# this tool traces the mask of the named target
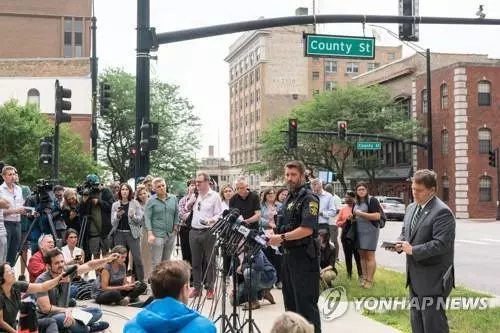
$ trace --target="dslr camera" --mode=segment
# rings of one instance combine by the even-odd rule
[[[82,196],[85,196],[94,197],[100,194],[100,185],[98,184],[93,184],[88,182],[84,182],[82,185],[78,185],[76,189],[77,193]]]
[[[35,195],[35,201],[36,205],[40,207],[40,209],[48,208],[52,209],[53,203],[52,193],[54,186],[50,181],[43,179],[39,179],[36,183],[36,185],[33,190],[33,194]]]

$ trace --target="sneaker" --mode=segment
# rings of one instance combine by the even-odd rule
[[[119,305],[122,306],[128,306],[130,302],[130,301],[128,297],[126,297],[124,298],[119,301]]]
[[[243,310],[246,311],[251,310],[255,310],[260,308],[260,303],[257,301],[253,301],[249,303],[247,303],[243,306]]]
[[[189,295],[189,298],[193,298],[201,296],[201,291],[196,289],[197,288],[191,288]]]
[[[206,296],[208,300],[213,300],[214,298],[214,292],[213,290],[209,290],[208,289],[207,294]]]
[[[109,329],[109,323],[105,321],[99,321],[89,326],[89,332],[98,332],[106,330],[108,327]]]

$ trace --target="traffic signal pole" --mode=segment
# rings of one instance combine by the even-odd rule
[[[152,48],[151,40],[150,19],[150,0],[137,0],[137,39],[136,62],[136,125],[135,129],[136,139],[136,148],[140,148],[141,136],[141,126],[143,122],[149,123],[150,111],[150,52]],[[149,149],[135,155],[135,170],[134,174],[136,181],[138,177],[145,176],[149,173]]]
[[[496,148],[496,161],[497,181],[497,211],[496,220],[499,221],[500,221],[500,146]]]
[[[96,50],[96,19],[93,7],[93,15],[91,19],[92,25],[91,24],[92,36],[92,54],[91,61],[92,97],[92,113],[91,138],[93,158],[94,161],[97,162],[97,141],[98,137],[97,120],[97,92],[98,70],[98,62]]]

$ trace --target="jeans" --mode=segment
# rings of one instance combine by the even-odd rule
[[[6,259],[9,264],[13,267],[15,266],[15,261],[21,241],[21,222],[17,222],[3,221],[7,232],[7,252]]]
[[[128,297],[132,300],[136,299],[147,289],[147,285],[145,283],[141,283],[139,286],[135,286],[133,290],[127,291],[123,290],[119,291],[114,290],[112,291],[101,291],[96,297],[95,301],[99,304],[105,304],[109,305],[120,302],[124,297]]]
[[[102,313],[100,309],[96,308],[89,307],[87,308],[78,308],[81,310],[92,314],[92,318],[88,324],[88,326],[85,325],[81,322],[74,320],[74,323],[70,327],[66,327],[73,333],[87,333],[90,329],[87,327],[98,321],[102,317]],[[51,317],[56,320],[58,327],[60,330],[64,329],[64,320],[67,314],[63,313],[59,313]]]
[[[1,263],[5,263],[6,262],[7,254],[8,250],[7,237],[5,234],[4,236],[0,236],[0,261]]]
[[[250,301],[256,301],[258,298],[259,292],[266,289],[271,289],[273,286],[273,281],[267,282],[261,281],[265,274],[263,271],[259,271],[249,268],[245,268],[243,273],[244,279],[244,283],[240,284],[238,291],[237,302],[240,304],[248,301],[248,289],[250,286]],[[251,287],[250,284],[250,276],[251,278]]]
[[[114,242],[115,246],[118,245],[122,245],[131,251],[133,259],[133,263],[135,270],[137,280],[142,281],[144,280],[144,269],[142,261],[140,245],[140,238],[134,239],[130,232],[124,232],[117,230],[114,237]]]
[[[155,237],[155,242],[150,247],[152,254],[152,268],[154,269],[155,266],[161,262],[166,260],[170,260],[173,250],[175,243],[176,238],[176,234],[174,233],[164,238],[159,237]]]

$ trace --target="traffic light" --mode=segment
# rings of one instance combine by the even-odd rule
[[[53,138],[51,137],[47,137],[41,140],[40,141],[40,149],[39,160],[40,164],[44,166],[47,165],[51,165],[53,161],[53,149],[52,142]]]
[[[108,114],[111,102],[111,85],[107,83],[103,82],[100,82],[100,111],[101,115],[106,115]]]
[[[143,154],[149,151],[149,141],[150,131],[150,127],[149,123],[144,122],[143,118],[142,123],[140,129],[141,133],[140,150]]]
[[[399,38],[400,40],[417,42],[419,39],[419,26],[414,22],[412,23],[399,23]],[[399,0],[399,16],[419,16],[419,0]]]
[[[338,121],[338,139],[344,141],[346,140],[347,134],[346,135],[347,129],[347,122],[345,121]]]
[[[496,164],[496,151],[494,151],[490,150],[489,153],[489,166],[494,167],[498,166]]]
[[[72,106],[70,101],[65,99],[71,98],[72,93],[70,89],[66,89],[61,85],[60,85],[58,80],[56,80],[55,85],[55,111],[56,125],[65,122],[71,122],[71,116],[63,111],[70,111]]]
[[[298,123],[297,119],[289,119],[288,130],[288,148],[297,148],[298,145],[297,140],[297,133]]]
[[[149,150],[152,151],[157,150],[158,148],[158,139],[159,127],[159,123],[157,122],[150,122],[150,129],[149,146]]]

